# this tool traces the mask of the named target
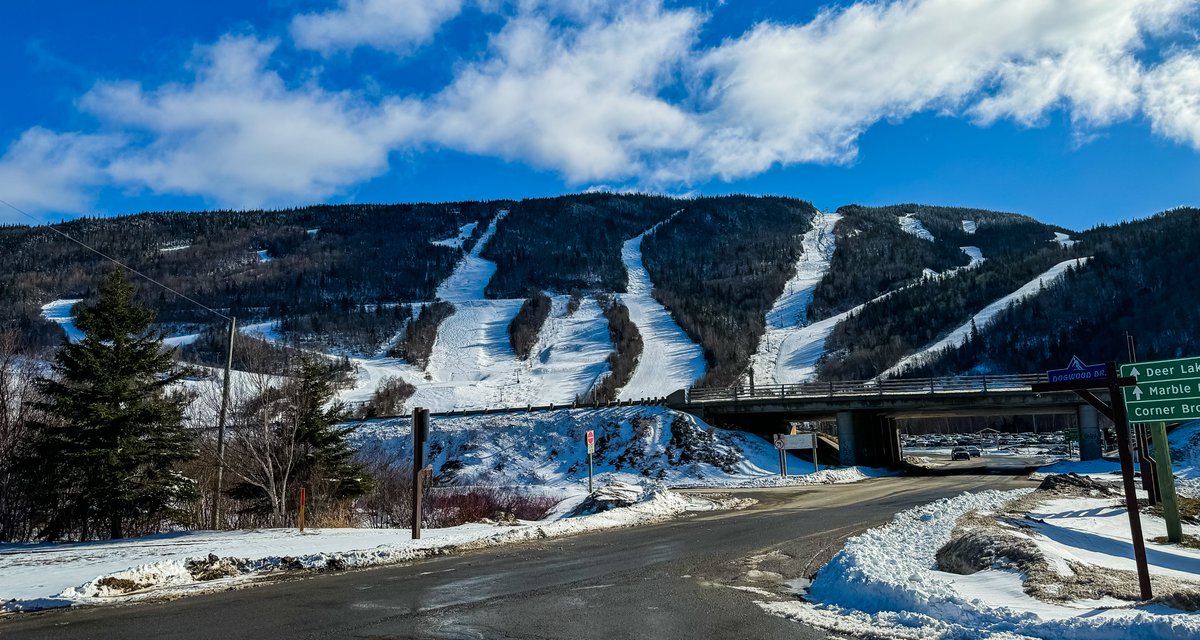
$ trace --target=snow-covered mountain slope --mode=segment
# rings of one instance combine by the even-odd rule
[[[934,236],[925,228],[921,221],[911,214],[903,216],[898,216],[898,220],[899,224],[904,231],[914,236],[931,242],[935,240]]]
[[[813,292],[828,270],[835,248],[834,230],[842,215],[817,212],[812,228],[802,238],[802,253],[795,266],[795,274],[786,284],[783,293],[766,316],[766,329],[751,360],[751,369],[754,373],[756,383],[765,385],[798,382],[811,377],[813,371],[800,371],[810,357],[798,354],[798,350],[812,350],[814,344],[821,351],[812,353],[810,369],[823,352],[824,339],[837,323],[826,320],[814,324],[821,325],[818,329],[806,323],[807,310],[813,299]]]
[[[972,220],[962,220],[962,228],[964,232],[968,234],[972,234],[976,233],[977,229],[977,223]]]
[[[1015,291],[993,302],[977,313],[967,322],[957,328],[941,339],[902,359],[893,366],[880,374],[879,378],[888,378],[899,374],[909,368],[922,364],[935,356],[940,351],[948,347],[960,345],[970,334],[972,322],[979,331],[985,329],[992,322],[996,315],[1011,305],[1036,295],[1042,288],[1051,286],[1063,276],[1069,268],[1086,263],[1086,258],[1063,261],[1055,265]]]
[[[630,381],[618,394],[621,400],[663,397],[675,391],[689,386],[704,374],[705,364],[702,348],[693,342],[662,305],[652,296],[653,284],[643,264],[641,246],[643,238],[664,223],[660,223],[640,235],[625,242],[622,248],[622,257],[627,273],[627,292],[619,298],[628,307],[630,318],[638,328],[643,341],[643,351]]]
[[[965,246],[959,248],[969,257],[970,261],[964,268],[968,269],[976,267],[983,263],[986,259],[979,248],[974,246]]]
[[[58,324],[71,342],[80,342],[84,337],[83,332],[75,325],[72,310],[75,305],[82,301],[79,299],[59,299],[46,304],[41,307],[42,315],[45,319]]]
[[[451,275],[437,288],[436,298],[452,303],[485,300],[484,289],[497,269],[496,263],[479,257],[489,240],[494,236],[497,224],[507,215],[508,210],[499,210],[490,222],[488,227],[469,253],[467,253]]]

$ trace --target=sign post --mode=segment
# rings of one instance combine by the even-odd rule
[[[588,484],[589,494],[593,493],[593,459],[595,446],[594,445],[595,440],[594,431],[588,430],[585,437],[588,457]]]
[[[1132,363],[1121,367],[1122,374],[1136,379],[1137,385],[1125,388],[1125,399],[1129,405],[1133,421],[1148,422],[1153,435],[1153,453],[1158,483],[1158,498],[1161,503],[1168,530],[1168,541],[1172,543],[1182,542],[1182,531],[1166,432],[1165,418],[1172,420],[1188,420],[1200,417],[1200,358],[1190,357],[1180,359]]]
[[[785,435],[777,433],[774,437],[774,444],[780,454],[780,470],[781,476],[786,477],[787,473],[786,451],[792,449],[810,449],[814,466],[814,472],[819,471],[819,463],[817,457],[817,439],[815,434],[810,433]]]
[[[1133,377],[1119,376],[1115,362],[1102,365],[1086,365],[1077,357],[1073,357],[1068,368],[1046,372],[1049,382],[1030,385],[1034,393],[1072,391],[1112,420],[1117,431],[1118,448],[1122,474],[1122,481],[1141,596],[1143,600],[1152,599],[1152,593],[1143,532],[1138,507],[1132,457],[1131,432],[1124,399],[1121,391],[1122,387],[1134,386],[1137,382]],[[1111,403],[1106,404],[1092,393],[1091,389],[1108,389]]]
[[[413,500],[411,534],[412,540],[420,539],[421,535],[422,511],[422,503],[425,480],[432,480],[432,469],[424,466],[424,450],[429,431],[430,413],[428,409],[418,407],[413,409],[412,422],[413,444]]]

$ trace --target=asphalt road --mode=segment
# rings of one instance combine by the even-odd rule
[[[0,620],[0,639],[9,640],[41,638],[66,639],[399,638],[570,639],[663,638],[825,638],[822,632],[764,613],[753,601],[764,597],[738,588],[752,587],[782,594],[789,590],[779,580],[811,575],[854,533],[887,521],[898,511],[967,490],[1028,487],[1030,482],[1014,476],[885,477],[856,484],[732,492],[761,502],[743,511],[700,513],[658,525],[597,533],[445,556],[399,566],[289,579],[239,590],[187,597],[176,601],[25,614]]]

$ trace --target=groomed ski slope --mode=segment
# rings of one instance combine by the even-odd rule
[[[806,315],[816,287],[827,272],[836,247],[834,231],[842,216],[838,214],[816,212],[811,229],[801,238],[802,252],[795,266],[795,274],[786,284],[783,292],[766,315],[766,329],[751,360],[751,366],[757,384],[767,385],[800,382],[815,375],[815,363],[823,352],[824,339],[843,315],[806,326]],[[811,354],[814,344],[818,351]],[[802,350],[809,355],[797,354]]]
[[[688,337],[663,306],[652,296],[653,284],[643,264],[641,245],[645,236],[654,232],[671,218],[669,218],[623,244],[622,257],[627,273],[627,292],[618,297],[629,309],[630,318],[637,327],[643,340],[643,351],[629,383],[619,391],[618,398],[622,400],[664,397],[677,390],[686,388],[703,375],[705,368],[703,350]]]
[[[507,215],[508,210],[499,210],[493,218],[484,233],[447,279],[440,284],[436,292],[436,298],[452,303],[485,300],[484,290],[497,268],[494,262],[483,259],[480,255],[495,233],[497,224]],[[438,241],[436,244],[443,244],[454,240]],[[465,231],[465,227],[460,230],[460,234]]]
[[[910,214],[903,216],[898,216],[898,221],[900,226],[904,231],[921,239],[931,242],[935,240],[934,236],[926,229],[919,219]]]
[[[865,303],[831,317],[803,326],[799,321],[801,314],[811,302],[813,291],[827,270],[835,248],[833,238],[834,226],[841,217],[836,214],[822,214],[821,222],[806,234],[803,241],[804,253],[798,263],[796,276],[786,285],[784,294],[775,304],[767,317],[767,329],[751,362],[757,385],[805,383],[816,379],[816,365],[824,355],[826,341],[837,325],[869,304],[882,301],[900,289],[887,292]],[[976,268],[986,260],[978,247],[960,247],[970,259],[970,264],[930,276],[940,278],[951,277],[964,270]],[[785,326],[788,318],[797,319],[791,326]]]
[[[1062,277],[1070,267],[1086,263],[1087,258],[1064,260],[1033,279],[1015,291],[991,303],[965,323],[957,328],[941,339],[902,359],[893,366],[882,373],[878,378],[888,378],[899,374],[910,367],[914,367],[929,361],[945,348],[960,345],[970,334],[972,321],[980,331],[992,323],[996,315],[1011,305],[1027,299],[1035,295],[1044,287],[1049,287]]]

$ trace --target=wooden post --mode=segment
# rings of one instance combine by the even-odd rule
[[[299,508],[298,525],[300,533],[304,533],[305,523],[305,513],[306,499],[305,488],[301,485],[299,493]]]
[[[210,529],[215,530],[219,528],[220,512],[220,496],[223,488],[224,452],[225,432],[231,384],[231,372],[236,332],[236,321],[235,317],[229,317],[229,326],[227,358],[224,372],[222,396],[218,419],[217,452],[217,469],[210,522]]]
[[[1147,561],[1144,536],[1139,515],[1132,457],[1130,430],[1122,389],[1115,382],[1110,382],[1108,387],[1118,442],[1118,449],[1121,465],[1122,479],[1139,582],[1141,598],[1148,601],[1153,597]],[[1113,381],[1117,379],[1115,364],[1110,362],[1108,380]]]

